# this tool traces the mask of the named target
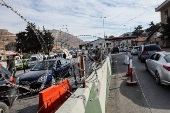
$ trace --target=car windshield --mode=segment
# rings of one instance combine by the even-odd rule
[[[36,57],[30,57],[29,61],[36,61]]]
[[[166,60],[166,62],[170,63],[170,54],[167,55],[163,58]]]
[[[54,61],[48,61],[50,62],[47,61],[39,62],[30,70],[32,71],[45,70],[46,70],[47,66],[46,66],[48,62],[48,69],[51,70],[52,70],[53,67],[55,63],[55,59]]]
[[[148,46],[144,46],[144,51],[149,51],[160,50],[161,48],[157,45],[150,45]]]
[[[137,49],[141,47],[136,47],[133,49]]]

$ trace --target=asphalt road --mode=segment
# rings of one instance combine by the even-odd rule
[[[113,59],[113,65],[112,72],[114,76],[112,76],[111,81],[110,90],[107,108],[107,113],[170,113],[170,87],[162,85],[163,86],[158,86],[155,81],[155,79],[150,73],[146,71],[145,66],[145,64],[139,60],[137,56],[133,56],[133,80],[137,81],[137,86],[128,86],[126,85],[126,81],[130,79],[130,77],[125,76],[128,69],[127,70],[127,65],[124,64],[125,53],[121,52],[121,53],[112,55]]]
[[[37,93],[33,93],[33,94],[30,93],[26,95],[19,96],[17,100],[14,103],[10,110],[10,113],[37,113],[38,111],[39,95],[38,91]],[[72,90],[74,90],[78,87],[80,87],[80,85],[76,86],[75,84],[75,80],[73,76],[71,76],[70,78],[69,76],[69,81],[72,87]],[[88,60],[85,60],[85,65],[87,77],[90,73],[88,70],[89,68],[89,64]],[[16,73],[16,77],[17,77],[21,76],[24,72],[23,70],[18,70]],[[76,69],[76,73],[78,76],[78,72],[79,72],[76,66],[75,65]],[[72,59],[71,63],[72,62],[74,62],[78,59]],[[81,77],[77,76],[76,76],[78,78],[76,78],[77,80]],[[25,71],[27,72],[30,70],[28,69]]]

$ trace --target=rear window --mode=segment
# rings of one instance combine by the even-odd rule
[[[157,45],[151,45],[147,46],[144,46],[144,51],[150,51],[157,50],[161,50],[161,48]]]
[[[136,47],[133,49],[137,49],[141,47]]]
[[[170,63],[170,53],[169,55],[167,55],[163,58],[167,61],[166,62]]]

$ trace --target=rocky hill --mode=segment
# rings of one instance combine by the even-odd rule
[[[69,48],[74,48],[78,47],[78,45],[86,43],[84,41],[78,38],[78,37],[68,33],[64,32],[61,31],[61,34],[59,30],[52,29],[54,30],[49,30],[55,38],[55,42],[54,40],[55,44],[55,48],[57,45],[57,48],[61,48],[61,40],[62,42],[62,48],[66,48],[71,49]]]

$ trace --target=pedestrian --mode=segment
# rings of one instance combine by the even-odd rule
[[[100,51],[97,45],[96,48],[94,52],[95,52],[95,60],[98,61],[100,56]]]
[[[63,57],[65,60],[66,58],[66,54],[64,52]]]
[[[16,70],[15,63],[15,56],[13,56],[12,59],[9,60],[8,65],[8,69],[13,77],[15,77]]]

